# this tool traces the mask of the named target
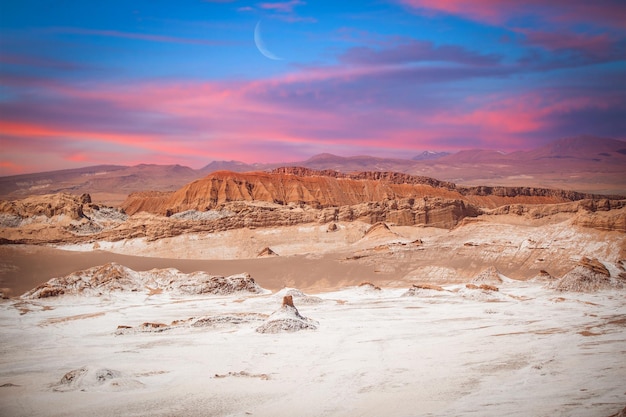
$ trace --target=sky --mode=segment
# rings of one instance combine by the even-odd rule
[[[178,164],[199,168],[214,160],[236,160],[249,163],[299,161],[324,152],[345,156],[363,155],[410,158],[426,150],[455,152],[462,149],[529,150],[560,138],[587,135],[626,140],[626,3],[622,0],[386,0],[290,0],[286,1],[202,0],[89,1],[85,0],[0,0],[0,176],[102,164]]]

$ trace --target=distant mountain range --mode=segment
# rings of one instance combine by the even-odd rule
[[[163,191],[173,191],[192,181],[216,171],[231,171],[235,172],[266,171],[285,166],[297,166],[318,170],[334,170],[342,172],[381,171],[390,171],[430,177],[463,185],[489,185],[528,186],[564,189],[585,192],[626,195],[626,142],[617,140],[585,136],[558,140],[533,150],[506,153],[490,150],[466,150],[454,153],[426,151],[410,159],[381,158],[372,156],[343,157],[326,153],[317,155],[303,161],[264,164],[260,163],[250,164],[238,161],[214,161],[198,170],[179,165],[148,165],[144,164],[133,166],[103,165],[74,169],[0,177],[0,199],[16,199],[31,195],[65,192],[77,194],[90,193],[94,200],[114,204],[121,203],[130,192],[154,190]]]
[[[450,155],[450,152],[441,152],[429,151],[425,151],[420,154],[413,157],[412,160],[416,161],[431,160],[440,158],[445,156]]]

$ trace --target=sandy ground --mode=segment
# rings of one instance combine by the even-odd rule
[[[402,298],[403,289],[370,290],[358,287],[317,294],[324,301],[316,304],[295,301],[301,314],[320,322],[317,330],[278,334],[255,333],[258,322],[230,323],[198,328],[184,324],[166,331],[116,334],[117,325],[137,326],[145,322],[167,323],[188,318],[269,314],[280,306],[281,294],[174,298],[167,294],[118,294],[99,298],[71,297],[33,301],[5,300],[0,303],[0,416],[247,416],[609,416],[626,406],[626,293],[605,292],[594,294],[558,293],[542,288],[540,283],[506,281],[497,293],[486,294],[457,285],[446,286],[447,291]],[[63,378],[69,371],[85,368],[85,378]]]
[[[393,280],[394,274],[378,272],[376,266],[353,262],[347,262],[340,256],[332,254],[320,255],[301,255],[233,260],[205,259],[176,259],[125,255],[103,251],[69,251],[37,246],[17,245],[2,245],[0,249],[0,288],[9,288],[13,296],[18,296],[51,278],[64,276],[72,272],[111,262],[116,262],[138,271],[145,271],[156,268],[175,268],[183,272],[206,271],[212,274],[228,276],[248,271],[262,287],[272,290],[277,290],[287,286],[295,286],[309,290],[335,289],[343,286],[356,285],[364,281],[383,283]]]
[[[18,295],[51,278],[114,261],[138,271],[173,267],[185,272],[202,271],[224,275],[247,272],[274,294],[178,297],[148,289],[143,293],[118,293],[99,297],[65,297],[31,301],[18,299],[0,300],[0,416],[418,416],[610,416],[626,406],[626,292],[560,293],[544,288],[541,283],[521,280],[535,276],[542,268],[559,277],[584,256],[601,259],[618,275],[626,253],[625,234],[577,228],[565,221],[535,221],[498,217],[497,221],[474,221],[452,230],[416,227],[393,227],[366,234],[369,225],[359,223],[339,224],[338,232],[327,232],[327,225],[308,225],[271,229],[245,229],[215,234],[186,235],[151,243],[141,239],[93,244],[56,247],[0,245],[0,286]],[[259,334],[255,330],[280,304],[285,287],[298,287],[323,299],[319,304],[294,299],[301,314],[319,322],[317,330],[278,334]],[[474,274],[493,265],[507,277],[497,293],[464,288]],[[204,317],[221,319],[211,327],[192,327],[188,321],[162,331],[136,331],[142,323],[164,323]],[[401,296],[413,282],[440,283],[446,291],[427,291],[415,297]],[[270,247],[281,256],[256,257],[264,247]],[[367,280],[384,288],[380,291],[355,286]],[[119,325],[135,328],[117,333]]]

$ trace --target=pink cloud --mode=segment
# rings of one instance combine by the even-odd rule
[[[552,32],[534,31],[527,30],[523,31],[527,38],[528,43],[541,46],[552,51],[563,49],[582,49],[590,51],[608,52],[613,44],[613,40],[606,34],[593,35],[574,33],[576,34]]]
[[[600,25],[607,25],[619,29],[624,29],[624,19],[626,15],[626,7],[624,2],[620,0],[599,0],[595,1],[579,0],[555,0],[547,2],[542,0],[527,0],[521,1],[499,0],[480,0],[471,2],[464,0],[399,0],[399,2],[412,8],[430,12],[437,12],[458,15],[474,20],[494,24],[502,24],[512,17],[534,14],[549,22],[571,23],[584,22],[593,22]]]
[[[7,153],[44,148],[47,155],[55,151],[64,161],[84,165],[107,162],[99,159],[102,149],[109,161],[120,163],[141,162],[179,163],[198,168],[215,159],[276,162],[301,160],[321,152],[340,152],[347,156],[358,154],[405,157],[416,151],[425,149],[456,150],[469,147],[495,147],[506,151],[527,147],[526,139],[558,127],[559,119],[581,111],[620,108],[620,99],[600,92],[595,96],[561,89],[524,91],[465,97],[462,91],[458,96],[441,98],[438,85],[419,86],[419,95],[407,88],[406,77],[423,76],[420,72],[407,74],[402,64],[369,65],[359,62],[346,66],[307,68],[263,80],[218,82],[194,81],[154,81],[123,85],[102,83],[83,88],[67,84],[36,83],[36,98],[11,107],[20,109],[10,115],[0,106],[0,143]],[[439,76],[446,68],[416,68]],[[461,74],[468,73],[470,66],[454,70]],[[102,118],[100,109],[106,110],[106,118]]]

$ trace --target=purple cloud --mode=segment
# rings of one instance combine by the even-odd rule
[[[384,65],[391,64],[405,64],[421,62],[436,61],[450,62],[467,65],[482,66],[489,66],[498,64],[503,57],[495,54],[484,54],[470,51],[460,46],[450,45],[435,46],[432,42],[415,40],[411,39],[402,43],[389,48],[376,49],[369,47],[355,47],[351,48],[339,56],[339,61],[346,64]]]

